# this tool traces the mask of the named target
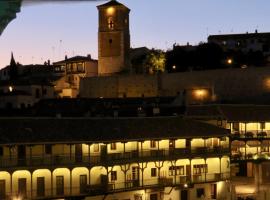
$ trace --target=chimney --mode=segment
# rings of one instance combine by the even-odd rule
[[[50,66],[50,60],[48,60],[47,64],[48,62],[48,66]]]
[[[67,54],[66,56],[65,54],[65,60],[69,59],[68,58]]]
[[[91,58],[91,54],[87,54],[87,56],[90,60]]]

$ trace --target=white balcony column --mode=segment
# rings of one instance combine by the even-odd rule
[[[144,185],[144,171],[147,167],[148,162],[147,164],[147,162],[145,163],[144,163],[142,161],[141,166],[139,162],[138,164],[141,170],[142,177],[141,181],[142,180],[141,184],[142,182],[142,188]],[[144,165],[145,164],[145,167]]]

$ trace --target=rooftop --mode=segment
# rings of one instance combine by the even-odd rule
[[[135,140],[159,139],[180,138],[222,137],[229,134],[228,130],[204,123],[180,118],[181,117],[153,117],[151,118],[69,118],[0,118],[0,144],[15,144],[22,143],[26,144],[39,143],[65,143],[70,142],[74,143],[79,142],[89,143],[94,142],[130,141]]]

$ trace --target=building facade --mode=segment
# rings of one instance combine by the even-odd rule
[[[57,199],[61,198],[94,199],[128,199],[167,200],[171,199],[192,200],[205,198],[210,199],[231,199],[229,181],[230,176],[229,139],[227,130],[203,123],[182,119],[178,117],[156,118],[120,118],[116,119],[62,118],[38,118],[34,119],[28,118],[14,118],[0,119],[1,140],[0,151],[0,199],[14,198],[21,199]]]

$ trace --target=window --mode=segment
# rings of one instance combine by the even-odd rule
[[[82,194],[86,192],[87,184],[87,175],[80,175],[80,193]]]
[[[265,122],[261,122],[260,125],[260,129],[265,129]]]
[[[196,192],[197,196],[197,198],[200,198],[205,195],[205,193],[204,188],[198,188]]]
[[[80,72],[84,72],[84,64],[82,63],[78,63],[77,66],[77,71]]]
[[[93,146],[94,149],[94,152],[99,152],[99,144],[94,144],[94,148]]]
[[[219,119],[217,122],[218,127],[219,126],[222,126],[222,120]]]
[[[207,164],[201,164],[197,165],[193,165],[193,174],[195,175],[205,173],[209,172],[208,171],[207,166],[208,168]]]
[[[52,154],[52,145],[50,144],[46,144],[45,147],[45,154],[50,154],[48,155]]]
[[[37,177],[37,196],[40,197],[46,196],[45,195],[45,178],[43,177]]]
[[[158,194],[150,194],[150,200],[158,200]]]
[[[0,180],[0,199],[5,199],[6,197],[6,184],[5,180]]]
[[[184,166],[170,166],[169,169],[169,176],[180,175],[184,175]]]
[[[117,171],[112,171],[111,174],[111,181],[117,181]]]
[[[156,141],[152,140],[150,142],[150,148],[156,148]]]
[[[156,177],[157,175],[157,169],[155,168],[151,168],[151,177]]]
[[[108,18],[108,28],[112,30],[113,28],[114,30],[114,22],[112,17]]]
[[[56,176],[56,195],[63,195],[64,193],[64,177],[62,176]]]
[[[111,143],[111,150],[116,150],[116,143]]]

